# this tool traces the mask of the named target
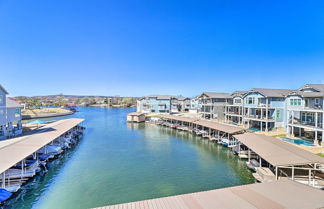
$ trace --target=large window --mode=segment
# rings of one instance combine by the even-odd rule
[[[301,99],[290,99],[290,105],[293,106],[301,106]]]
[[[320,103],[320,99],[319,98],[315,98],[315,105],[319,105]]]
[[[4,96],[0,95],[0,105],[3,101],[3,97]]]
[[[246,104],[255,104],[255,98],[253,97],[248,97],[246,101]]]

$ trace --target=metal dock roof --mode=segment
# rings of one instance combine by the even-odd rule
[[[85,120],[83,119],[71,118],[73,119],[66,119],[54,122],[49,124],[45,126],[37,132],[30,135],[23,136],[3,141],[0,141],[0,173],[2,173],[8,169],[24,159],[63,134],[79,124]]]
[[[310,164],[317,163],[324,164],[324,158],[323,158],[312,153],[297,147],[293,145],[276,138],[268,136],[251,133],[246,133],[239,135],[234,135],[235,138],[242,143],[252,150],[262,158],[274,166],[300,165]]]

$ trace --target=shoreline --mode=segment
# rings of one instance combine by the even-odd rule
[[[37,115],[22,115],[22,120],[28,120],[33,119],[44,118],[57,117],[71,115],[75,113],[71,111],[72,112],[60,113],[47,114]]]

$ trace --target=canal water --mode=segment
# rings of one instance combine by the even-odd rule
[[[78,145],[50,163],[48,172],[29,181],[25,187],[8,202],[5,208],[26,209],[32,208],[37,209],[82,209],[153,198],[202,191],[251,183],[255,182],[244,161],[235,156],[226,148],[187,133],[173,130],[151,124],[126,124],[126,114],[135,110],[132,109],[85,108],[81,108],[75,115],[60,118],[79,117],[87,119],[84,124],[87,128],[84,136]]]

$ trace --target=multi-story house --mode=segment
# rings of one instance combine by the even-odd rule
[[[198,113],[199,109],[200,111],[201,105],[200,98],[201,97],[198,96],[194,97],[190,99],[190,103],[189,112],[192,113]]]
[[[285,89],[273,89],[255,88],[246,93],[243,98],[244,102],[244,113],[243,119],[245,127],[249,128],[253,130],[267,131],[275,129],[285,128],[286,114],[286,96],[290,94],[293,90]]]
[[[201,106],[199,112],[200,116],[205,119],[222,121],[225,117],[225,107],[226,101],[229,97],[230,99],[230,94],[226,93],[209,92],[205,92],[200,95],[200,104]]]
[[[236,125],[243,125],[244,109],[244,98],[243,100],[244,95],[248,92],[244,91],[236,91],[230,95],[232,96],[226,100],[225,111],[225,122],[228,123]]]
[[[287,96],[287,131],[290,135],[307,138],[313,140],[315,144],[321,144],[323,139],[324,133],[324,127],[323,123],[324,119],[324,84],[308,84],[298,90],[293,92]]]
[[[147,113],[171,113],[172,100],[173,96],[165,95],[151,95],[142,98],[137,101],[137,110],[138,112]]]
[[[179,111],[182,112],[189,112],[190,107],[190,103],[191,99],[187,97],[177,97],[177,98],[179,105]]]
[[[0,84],[0,139],[4,139],[22,134],[22,126],[21,119],[22,121],[21,112],[22,107],[18,102],[11,98],[7,98],[8,93]]]

